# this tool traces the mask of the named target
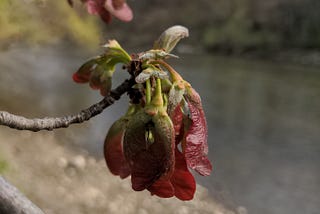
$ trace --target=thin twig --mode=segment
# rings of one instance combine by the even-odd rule
[[[98,103],[95,104],[86,109],[81,111],[77,114],[67,116],[52,118],[48,117],[39,119],[40,118],[30,119],[26,118],[22,116],[15,115],[4,111],[0,111],[0,125],[6,126],[14,129],[23,130],[28,130],[36,132],[42,130],[51,130],[61,128],[67,128],[69,125],[86,121],[100,113],[106,108],[111,105],[117,100],[135,84],[134,78],[125,81],[115,89],[110,92],[111,93]]]

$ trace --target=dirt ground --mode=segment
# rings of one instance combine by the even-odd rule
[[[46,132],[34,133],[26,131],[16,131],[1,127],[0,130],[0,159],[5,160],[8,164],[3,173],[4,177],[21,191],[47,214],[82,214],[87,213],[98,214],[102,213],[145,214],[151,213],[194,214],[223,214],[246,213],[245,209],[241,207],[231,210],[208,195],[207,190],[198,184],[196,194],[194,200],[187,202],[180,201],[174,198],[166,199],[162,199],[155,196],[151,196],[148,191],[136,192],[131,189],[130,184],[130,179],[123,180],[110,174],[103,159],[98,160],[91,156],[86,152],[79,149],[69,148],[58,143],[54,133],[50,132]]]

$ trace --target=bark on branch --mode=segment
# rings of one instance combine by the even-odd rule
[[[41,210],[23,195],[17,189],[11,185],[4,179],[0,176],[0,213],[3,214],[44,214]]]
[[[51,118],[49,117],[38,119],[40,118],[30,119],[26,118],[22,116],[15,115],[4,111],[0,111],[0,125],[6,126],[14,129],[23,130],[28,130],[36,132],[42,130],[51,130],[61,128],[67,128],[69,125],[86,121],[100,113],[106,108],[111,105],[117,100],[135,84],[134,78],[125,81],[115,89],[111,91],[109,95],[99,102],[93,105],[88,108],[81,111],[77,114],[67,116]]]

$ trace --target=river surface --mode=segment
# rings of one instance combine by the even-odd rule
[[[320,72],[320,68],[269,62],[212,56],[190,55],[181,55],[179,59],[170,61],[193,86],[201,94],[209,128],[209,156],[214,166],[214,173],[208,177],[197,176],[197,181],[209,189],[209,193],[231,204],[244,206],[251,214],[318,214],[320,209]],[[98,92],[90,90],[88,86],[72,83],[71,74],[88,58],[94,55],[66,46],[42,48],[15,48],[0,52],[0,109],[30,117],[59,116],[75,113],[102,99]],[[83,147],[90,153],[101,159],[103,141],[109,126],[126,111],[127,98],[124,98],[85,124],[74,125],[70,128],[55,131],[62,144]],[[114,76],[114,85],[120,84],[127,75],[121,70]]]

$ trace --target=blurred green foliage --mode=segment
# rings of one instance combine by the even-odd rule
[[[158,34],[167,27],[176,24],[181,24],[190,28],[190,38],[184,44],[189,44],[196,48],[199,47],[209,50],[231,53],[239,53],[251,51],[265,52],[284,49],[320,49],[320,0],[200,0],[194,1],[176,0],[172,1],[154,0],[140,1],[132,5],[135,13],[135,18],[130,28],[120,25],[115,29],[118,31],[117,38],[131,40],[135,44],[139,43],[136,37],[128,37],[128,32],[132,35],[136,34],[140,35],[148,29],[148,32],[154,32],[149,38],[147,33],[143,35],[143,39],[151,41],[154,36]]]
[[[160,0],[136,1],[128,1],[134,12],[134,20],[128,24],[114,20],[107,27],[98,17],[88,15],[85,8],[79,1],[75,1],[75,8],[70,8],[66,0],[55,1],[51,0],[0,0],[0,46],[8,45],[15,41],[22,41],[30,43],[53,42],[66,40],[95,49],[101,43],[100,37],[106,28],[109,38],[115,38],[126,45],[130,44],[135,47],[148,45],[160,33],[169,26],[179,24],[187,26],[190,30],[190,38],[185,43],[197,48],[230,53],[241,53],[251,51],[265,52],[282,49],[320,49],[320,0],[206,0],[188,1],[182,0],[166,1]]]
[[[99,28],[96,18],[88,15],[83,7],[79,7],[75,9],[71,8],[66,1],[32,0],[0,0],[0,46],[8,46],[13,42],[22,41],[30,44],[47,42],[54,43],[63,39],[72,41],[78,44],[85,45],[89,47],[93,45],[93,43],[95,48],[99,42]]]
[[[275,15],[270,21],[271,29],[280,36],[282,44],[286,47],[294,46],[298,48],[316,48],[320,49],[320,0],[303,0],[297,1],[286,2],[280,3],[276,8],[277,13]]]
[[[235,52],[239,53],[263,48],[265,49],[269,49],[279,44],[279,38],[275,35],[266,29],[260,29],[256,22],[252,16],[250,5],[251,5],[251,1],[247,0],[239,0],[232,3],[232,12],[229,14],[223,14],[225,18],[217,20],[207,27],[204,33],[203,40],[205,47],[220,51],[223,51],[227,53],[231,52]]]
[[[296,0],[292,1],[284,0],[274,0],[268,3],[261,0],[241,0],[233,1],[229,0],[229,9],[218,12],[221,14],[217,17],[213,17],[211,24],[208,24],[204,32],[203,40],[205,47],[215,50],[220,50],[228,52],[244,52],[252,50],[263,50],[265,51],[272,50],[296,48],[304,49],[308,48],[315,49],[320,49],[320,0]]]

